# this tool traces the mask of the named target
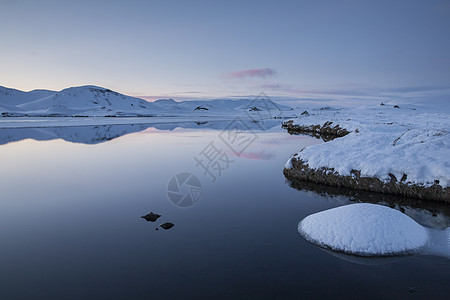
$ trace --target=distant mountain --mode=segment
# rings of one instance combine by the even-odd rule
[[[48,114],[52,115],[73,116],[104,116],[111,115],[120,116],[121,114],[142,115],[150,115],[151,103],[141,99],[128,96],[106,89],[94,86],[83,86],[79,87],[68,88],[61,91],[36,100],[18,105],[20,109],[40,115],[44,115]]]
[[[279,105],[268,99],[238,99],[234,100],[224,99],[189,101],[178,102],[172,99],[163,99],[151,102],[138,98],[125,95],[102,87],[92,86],[71,87],[58,92],[46,90],[35,90],[28,92],[7,88],[0,86],[0,117],[80,117],[84,116],[107,117],[121,117],[126,116],[135,117],[164,116],[201,116],[232,115],[245,113],[250,114],[261,114],[267,112],[266,117],[273,117],[293,109],[287,106]]]
[[[242,113],[249,112],[259,112],[271,110],[275,113],[276,112],[288,111],[292,110],[290,107],[283,105],[276,104],[272,101],[266,99],[262,100],[246,99],[232,99],[197,100],[177,102],[172,99],[163,99],[159,100],[156,100],[153,104],[160,109],[165,111],[174,113],[187,112],[190,114],[193,112],[202,112],[206,115]]]
[[[58,92],[47,90],[35,90],[28,92],[21,91],[16,89],[7,88],[0,85],[0,106],[10,106],[12,107],[47,97],[57,93]]]

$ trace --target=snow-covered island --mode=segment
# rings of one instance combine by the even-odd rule
[[[407,254],[414,253],[424,248],[429,238],[427,230],[408,216],[397,210],[379,205],[363,203],[342,206],[313,214],[308,216],[299,223],[298,228],[299,233],[307,240],[320,246],[333,250],[355,255],[366,256],[385,256]]]
[[[329,137],[328,142],[310,146],[291,156],[285,166],[284,173],[290,181],[310,181],[328,185],[349,187],[355,189],[395,194],[450,203],[450,114],[446,112],[431,111],[425,107],[410,105],[381,104],[380,105],[348,109],[324,109],[304,112],[299,118],[286,121],[282,125],[290,132],[323,134]]]

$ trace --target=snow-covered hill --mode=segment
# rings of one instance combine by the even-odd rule
[[[15,89],[7,88],[0,85],[0,106],[8,106],[12,107],[20,105],[29,102],[47,97],[58,92],[47,90],[33,90],[29,92],[26,92]]]
[[[35,114],[44,115],[48,114],[52,115],[71,116],[102,116],[113,115],[118,116],[123,114],[140,115],[150,115],[151,103],[141,99],[128,96],[106,89],[94,86],[84,86],[68,88],[48,96],[33,101],[18,105],[18,107],[24,110]]]
[[[266,113],[263,117],[271,117],[280,116],[285,112],[292,111],[290,107],[276,104],[269,99],[242,99],[232,100],[226,99],[177,102],[171,99],[163,99],[151,102],[138,98],[128,96],[105,88],[94,86],[82,86],[68,88],[58,92],[45,90],[35,90],[27,92],[0,87],[0,117],[79,117],[86,116],[109,117],[136,116],[140,117],[157,116],[211,116],[245,114],[259,115]]]

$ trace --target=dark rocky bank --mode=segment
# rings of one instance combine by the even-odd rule
[[[293,124],[293,120],[288,120],[290,121],[283,122],[282,127],[286,129],[290,134],[297,133],[304,133],[308,134],[308,133],[316,135],[321,135],[327,137],[327,136],[338,137],[342,137],[350,133],[350,132],[342,128],[338,125],[333,126],[333,122],[328,121],[321,125],[299,125]]]
[[[450,188],[442,188],[437,182],[431,186],[427,187],[414,184],[408,184],[406,181],[407,176],[399,180],[392,174],[390,182],[381,182],[378,178],[370,177],[362,177],[359,171],[352,170],[352,176],[344,176],[339,174],[332,168],[311,169],[306,163],[301,160],[294,157],[291,161],[292,165],[291,169],[284,168],[283,172],[286,178],[292,182],[303,181],[308,181],[338,187],[345,187],[359,190],[390,194],[416,198],[420,199],[431,200],[450,203]]]

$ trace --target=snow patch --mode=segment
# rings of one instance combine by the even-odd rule
[[[286,163],[285,166],[286,169],[291,169],[293,168],[292,161],[293,156],[292,155]]]

